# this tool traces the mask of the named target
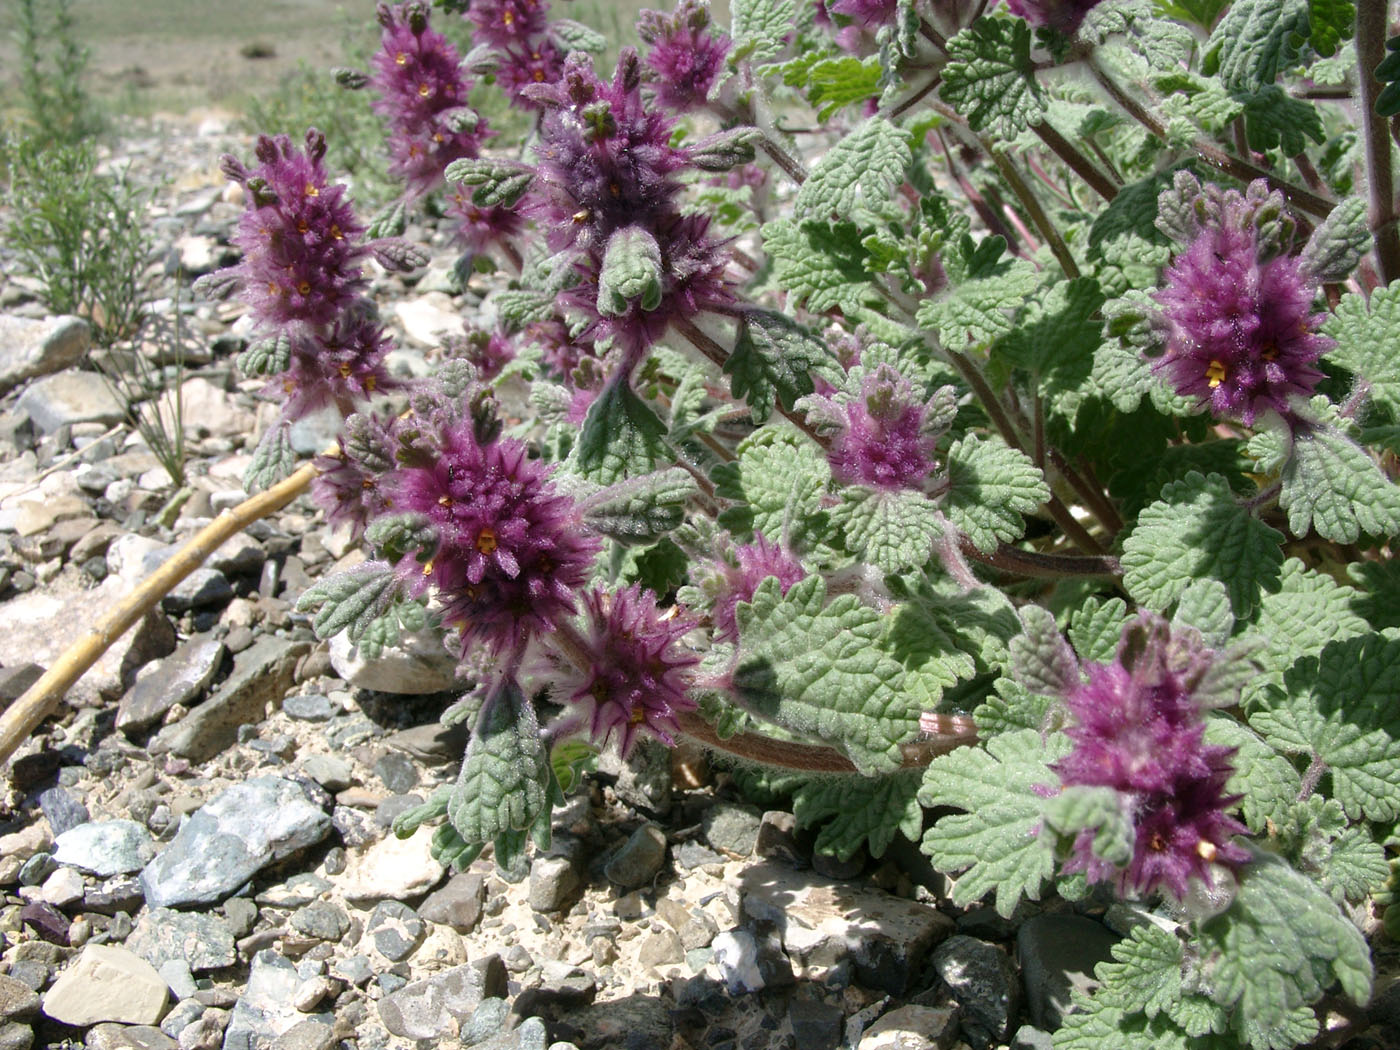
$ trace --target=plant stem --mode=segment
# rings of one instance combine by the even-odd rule
[[[1072,279],[1081,276],[1078,266],[1059,232],[1024,179],[1010,160],[993,148],[990,143],[983,141],[984,152],[989,155],[1041,234],[1048,243],[1052,252],[1065,274]]]
[[[1119,188],[1112,178],[1100,170],[1080,151],[1046,121],[1033,126],[1033,130],[1049,148],[1106,201],[1112,201],[1116,196]]]
[[[1038,552],[1001,544],[991,553],[984,552],[974,546],[969,538],[964,536],[960,541],[961,552],[970,559],[1007,573],[1032,578],[1057,579],[1071,577],[1121,576],[1122,572],[1118,559],[1109,555],[1069,555]]]
[[[1098,485],[1078,472],[1067,462],[1059,451],[1052,448],[1048,452],[1049,461],[1082,498],[1090,511],[1110,534],[1115,535],[1123,529],[1124,525],[1121,517]]]
[[[878,115],[892,120],[906,112],[921,101],[937,88],[941,81],[941,74],[935,74],[932,78],[916,91],[896,104],[888,110],[882,110]]]
[[[1335,202],[1281,179],[1269,171],[1242,159],[1233,156],[1203,138],[1197,138],[1190,144],[1193,151],[1203,160],[1214,167],[1242,181],[1264,179],[1270,187],[1279,191],[1295,206],[1318,217],[1326,217],[1335,206]],[[1169,143],[1166,127],[1135,99],[1126,93],[1091,56],[1086,62],[1094,77],[1120,107],[1163,143]]]
[[[1397,227],[1394,180],[1387,120],[1375,112],[1381,88],[1373,73],[1385,56],[1388,5],[1377,0],[1364,1],[1356,5],[1355,32],[1362,124],[1365,141],[1370,204],[1370,226],[1376,242],[1376,255],[1382,282],[1388,284],[1400,277],[1400,231]]]

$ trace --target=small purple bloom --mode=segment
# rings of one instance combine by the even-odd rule
[[[1084,18],[1102,0],[1006,0],[1009,10],[1033,26],[1051,28],[1070,36],[1078,29]]]
[[[524,41],[529,41],[546,31],[549,5],[541,0],[473,0],[464,16],[472,23],[477,41],[502,48]]]
[[[391,510],[391,502],[384,490],[383,474],[393,461],[394,432],[398,421],[357,415],[347,421],[349,441],[345,435],[337,439],[337,454],[318,456],[314,461],[318,474],[312,483],[313,500],[326,511],[328,522],[333,526],[348,524],[353,541],[360,539],[369,521]]]
[[[548,40],[541,38],[532,43],[500,47],[497,52],[498,65],[495,74],[497,83],[506,93],[513,105],[526,110],[539,110],[540,104],[531,97],[526,89],[556,82],[561,74],[565,58]]]
[[[225,168],[245,185],[246,205],[233,241],[244,254],[235,271],[259,327],[278,327],[299,323],[318,325],[330,323],[360,295],[367,283],[359,264],[370,252],[357,240],[365,230],[355,217],[343,186],[328,184],[322,161],[325,154],[325,138],[313,129],[307,133],[306,150],[296,150],[286,136],[259,138],[255,149],[260,165],[250,173],[232,158],[226,158]]]
[[[590,666],[567,673],[570,700],[591,710],[591,735],[600,743],[617,736],[623,756],[629,754],[639,734],[644,732],[673,745],[678,713],[695,709],[697,703],[688,695],[689,671],[700,662],[698,655],[682,647],[679,639],[696,625],[677,607],[659,610],[653,593],[634,585],[611,594],[596,589],[585,596],[586,629],[584,635]]]
[[[1180,395],[1195,397],[1217,417],[1238,420],[1251,427],[1260,415],[1273,411],[1287,418],[1293,415],[1292,398],[1309,396],[1323,376],[1312,364],[1334,344],[1317,331],[1327,314],[1311,310],[1317,283],[1303,274],[1299,258],[1281,254],[1261,263],[1256,228],[1228,219],[1203,229],[1192,244],[1174,260],[1165,275],[1165,287],[1155,294],[1168,330],[1167,350],[1154,366]]]
[[[777,577],[783,594],[807,575],[805,568],[793,553],[782,543],[770,543],[759,531],[755,536],[756,543],[736,546],[737,567],[727,564],[720,565],[721,588],[716,598],[713,614],[716,641],[736,641],[739,635],[736,616],[738,603],[751,601],[759,584],[768,577]]]
[[[383,29],[381,49],[374,55],[372,85],[382,96],[372,107],[387,118],[391,126],[390,145],[393,172],[406,181],[411,196],[431,191],[440,183],[446,166],[454,160],[475,156],[488,133],[484,122],[466,105],[470,85],[461,72],[458,51],[443,35],[429,28],[426,5],[414,2],[393,7],[381,3],[377,12]]]
[[[826,453],[836,481],[846,484],[858,484],[886,490],[919,488],[935,466],[935,448],[945,422],[928,412],[926,403],[916,397],[912,385],[891,366],[883,364],[862,378],[859,396],[841,395],[832,396],[812,395],[802,401],[813,424],[832,434]]]
[[[398,385],[388,374],[383,361],[393,346],[366,300],[357,300],[330,325],[319,328],[299,327],[290,336],[292,350],[290,368],[272,379],[265,391],[285,393],[283,418],[294,421],[334,403],[342,416],[348,416],[377,393],[389,392]]]
[[[499,655],[518,647],[531,636],[547,630],[576,608],[574,596],[586,582],[601,541],[584,530],[572,499],[557,492],[548,479],[552,467],[528,458],[525,444],[509,439],[479,443],[470,420],[440,422],[431,454],[414,457],[414,465],[401,468],[387,481],[396,511],[422,513],[437,531],[439,544],[431,560],[422,565],[409,556],[400,567],[416,594],[434,586],[444,603],[443,620],[460,631],[464,656],[474,642]]]
[[[709,8],[705,0],[680,0],[673,14],[644,9],[639,15],[638,34],[651,46],[644,60],[654,75],[653,86],[657,101],[666,108],[679,113],[703,107],[723,68],[730,44],[728,38],[712,34]]]
[[[1184,900],[1192,877],[1209,884],[1211,865],[1241,865],[1249,859],[1247,850],[1230,840],[1248,829],[1227,812],[1240,798],[1226,794],[1234,749],[1204,744],[1204,714],[1192,691],[1216,655],[1196,642],[1173,636],[1168,623],[1147,612],[1127,623],[1113,664],[1085,664],[1088,681],[1075,686],[1064,699],[1074,723],[1067,731],[1076,748],[1054,768],[1065,786],[1109,787],[1117,791],[1136,832],[1133,857],[1121,871],[1092,852],[1093,834],[1085,831],[1076,838],[1066,872],[1083,871],[1091,881],[1116,880],[1120,893],[1131,890],[1144,894],[1163,889]]]
[[[498,376],[504,367],[516,357],[516,350],[509,335],[500,328],[490,330],[474,328],[468,330],[464,335],[447,337],[442,345],[450,357],[468,361],[475,367],[478,378],[483,382],[488,382]]]

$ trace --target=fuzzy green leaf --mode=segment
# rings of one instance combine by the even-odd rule
[[[593,54],[601,54],[607,49],[607,38],[593,29],[576,21],[565,18],[552,18],[548,23],[548,34],[558,43],[560,53],[565,54],[572,51],[581,51]]]
[[[1207,645],[1216,648],[1222,648],[1233,632],[1235,621],[1224,585],[1216,580],[1204,579],[1192,581],[1182,593],[1172,620],[1174,625],[1191,627],[1200,632]]]
[[[1068,639],[1081,660],[1107,664],[1115,658],[1127,609],[1126,603],[1120,597],[1103,600],[1097,597],[1089,597],[1070,616]]]
[[[1250,723],[1271,745],[1287,753],[1313,756],[1324,763],[1332,782],[1332,796],[1341,803],[1349,816],[1391,821],[1400,817],[1400,706],[1394,702],[1400,691],[1400,630],[1389,629],[1384,632],[1332,642],[1316,657],[1306,657],[1293,665],[1285,676],[1286,694],[1272,694],[1266,708],[1250,716]]]
[[[1048,609],[1035,605],[1027,605],[1019,611],[1024,631],[1010,641],[1010,655],[1013,677],[1031,691],[1054,697],[1063,696],[1077,688],[1080,682],[1080,663],[1057,627],[1054,616]]]
[[[270,376],[289,370],[291,362],[291,339],[284,333],[280,333],[254,342],[238,356],[236,364],[240,371],[249,376]]]
[[[1370,383],[1372,401],[1388,406],[1393,418],[1400,418],[1400,354],[1394,353],[1394,343],[1400,332],[1400,280],[1372,293],[1369,306],[1361,296],[1349,293],[1344,296],[1321,330],[1338,344],[1327,356],[1327,362],[1341,366]]]
[[[1116,866],[1125,867],[1132,858],[1136,834],[1131,812],[1124,804],[1124,796],[1113,788],[1077,786],[1066,788],[1059,794],[1046,802],[1044,809],[1045,826],[1059,835],[1062,841],[1071,842],[1083,831],[1093,832],[1092,851],[1095,856]]]
[[[787,537],[790,543],[798,544],[809,531],[820,531],[826,523],[821,508],[823,496],[830,482],[830,466],[810,442],[790,432],[782,432],[770,429],[760,432],[739,448],[739,460],[715,467],[711,474],[718,497],[739,504],[721,513],[720,523],[737,534],[744,535],[760,530],[769,538]]]
[[[988,133],[995,139],[1009,140],[1044,117],[1044,105],[1030,53],[1031,31],[1024,20],[983,17],[948,41],[949,62],[944,68],[939,94],[942,100],[965,117],[973,130]]]
[[[447,804],[449,822],[465,843],[472,844],[491,842],[510,832],[530,830],[542,813],[548,813],[551,802],[551,772],[549,755],[532,705],[512,679],[495,686],[494,695],[488,697],[479,716],[457,780]]]
[[[1276,84],[1270,84],[1254,94],[1244,98],[1243,118],[1245,122],[1247,141],[1251,149],[1262,152],[1280,147],[1284,154],[1291,157],[1304,152],[1309,138],[1315,143],[1322,143],[1326,138],[1319,112],[1312,103],[1289,94]]]
[[[291,427],[280,422],[266,431],[254,450],[244,474],[243,483],[246,491],[251,492],[268,489],[291,475],[296,468],[297,454],[291,442]]]
[[[848,859],[866,842],[873,857],[881,857],[898,831],[916,841],[922,829],[923,813],[917,799],[921,774],[916,770],[904,770],[891,775],[874,778],[850,777],[811,779],[798,789],[793,800],[793,811],[799,826],[811,827],[832,817],[820,830],[813,847],[816,852],[834,855],[843,861]]]
[[[1348,574],[1364,591],[1353,603],[1353,610],[1364,618],[1373,628],[1400,627],[1400,559],[1392,559],[1382,562],[1367,562],[1353,563],[1348,569]]]
[[[730,7],[731,17],[731,33],[734,43],[734,56],[739,59],[748,59],[755,63],[767,61],[780,53],[793,26],[793,17],[796,9],[795,0],[733,0]]]
[[[1351,999],[1363,1004],[1370,996],[1373,969],[1365,938],[1318,885],[1274,854],[1256,851],[1253,861],[1240,870],[1238,890],[1228,911],[1200,925],[1197,943],[1199,976],[1212,998],[1244,1022],[1247,1037],[1255,1046],[1292,1046],[1270,1034],[1287,1032],[1297,1024],[1294,1013],[1316,1001],[1335,978]]]
[[[611,381],[588,410],[573,456],[576,468],[586,478],[607,485],[627,477],[651,472],[662,459],[670,460],[666,442],[667,428],[651,408],[634,393],[623,376]]]
[[[879,613],[851,594],[839,595],[827,604],[825,580],[813,575],[793,585],[784,597],[777,579],[769,577],[757,587],[752,603],[740,603],[736,612],[742,641],[733,679],[745,703],[794,733],[815,737],[845,750],[860,771],[868,775],[898,769],[902,758],[900,745],[917,734],[920,709],[902,690],[903,668],[875,645],[886,628]]]
[[[964,649],[971,648],[971,640],[964,636],[953,610],[937,608],[937,599],[925,590],[912,600],[900,603],[896,608],[882,646],[906,669],[905,688],[923,710],[932,710],[940,703],[944,689],[976,674],[976,664],[971,654]]]
[[[634,301],[639,301],[642,311],[655,310],[660,304],[662,296],[662,263],[659,245],[651,233],[637,226],[627,226],[615,231],[608,240],[598,280],[597,310],[603,316],[617,316],[626,313]]]
[[[926,301],[918,309],[917,317],[920,327],[937,332],[943,343],[952,348],[960,350],[969,345],[976,347],[986,346],[1014,330],[1013,312],[1023,307],[1026,298],[1038,285],[1037,272],[1027,263],[1018,260],[1003,272],[958,284],[946,298]]]
[[[1020,537],[1026,528],[1022,515],[1034,512],[1049,498],[1050,491],[1040,472],[1025,454],[995,439],[980,440],[973,434],[951,446],[946,459],[950,486],[942,507],[950,521],[969,536],[976,548],[984,552],[993,552],[999,542],[1010,542]]]
[[[863,122],[829,149],[814,167],[800,189],[793,209],[798,218],[828,219],[849,217],[859,206],[878,212],[891,200],[895,189],[903,180],[911,155],[907,133],[883,117],[874,117]]]
[[[1284,466],[1279,503],[1288,513],[1289,530],[1296,536],[1305,537],[1311,527],[1326,539],[1341,543],[1355,542],[1361,534],[1386,537],[1400,531],[1400,489],[1386,477],[1372,457],[1340,430],[1327,425],[1318,425],[1294,437],[1292,454]]]
[[[1113,200],[1096,217],[1090,229],[1088,243],[1092,255],[1101,257],[1103,244],[1121,237],[1130,236],[1155,244],[1168,244],[1168,239],[1156,226],[1158,215],[1158,199],[1163,190],[1171,186],[1177,169],[1170,169],[1147,177],[1121,188]]]
[[[1365,201],[1359,197],[1349,197],[1340,202],[1314,230],[1301,254],[1302,268],[1318,280],[1324,282],[1341,282],[1349,276],[1361,259],[1371,249],[1372,241]]]
[[[866,252],[861,243],[860,229],[854,223],[840,222],[835,225],[780,219],[765,224],[762,231],[765,248],[773,260],[775,281],[790,294],[792,306],[800,305],[805,301],[811,312],[820,313],[837,307],[849,312],[859,311],[870,292],[865,264]]]
[[[446,815],[451,789],[451,785],[443,785],[434,791],[427,801],[412,807],[399,814],[392,823],[392,832],[399,838],[409,838],[422,824]]]
[[[397,562],[410,553],[418,554],[420,561],[425,561],[438,545],[438,534],[425,515],[413,513],[387,515],[374,519],[365,530],[365,539],[372,548],[379,552],[384,560],[392,564]]]
[[[1095,976],[1104,984],[1104,993],[1133,1012],[1142,1011],[1149,1019],[1165,1013],[1170,1017],[1173,1008],[1182,995],[1181,973],[1184,953],[1182,943],[1174,934],[1150,922],[1145,922],[1133,928],[1128,936],[1113,946],[1111,950],[1113,961],[1100,962],[1095,968]]]
[[[1212,33],[1206,46],[1208,75],[1218,71],[1230,91],[1253,93],[1275,82],[1281,69],[1294,60],[1307,37],[1309,26],[1309,0],[1236,0]]]
[[[994,362],[1025,370],[1052,381],[1061,389],[1071,389],[1087,378],[1093,366],[1094,353],[1102,341],[1103,321],[1099,313],[1106,299],[1095,279],[1082,277],[1055,285],[1040,302],[1030,303],[1017,317],[1017,328],[995,344],[991,353]]]
[[[368,561],[348,570],[323,578],[305,591],[297,601],[297,611],[315,613],[312,626],[319,638],[327,638],[344,630],[350,630],[352,642],[373,621],[388,609],[398,592],[399,580],[391,564],[381,561]]]
[[[994,684],[994,689],[973,712],[979,732],[990,737],[1021,729],[1033,729],[1038,731],[1044,726],[1053,698],[1030,692],[1010,678],[1000,678]]]
[[[1124,585],[1132,597],[1149,608],[1162,612],[1179,598],[1193,579],[1204,578],[1219,580],[1226,587],[1236,617],[1248,617],[1263,590],[1275,590],[1283,558],[1280,533],[1251,516],[1235,499],[1225,478],[1217,474],[1204,476],[1193,470],[1182,480],[1164,486],[1161,499],[1145,509],[1123,547]]]
[[[997,735],[983,748],[962,748],[932,760],[917,799],[926,807],[950,806],[965,812],[940,818],[924,836],[922,847],[940,871],[960,872],[953,895],[954,904],[964,906],[994,891],[997,912],[1008,919],[1023,896],[1038,899],[1042,886],[1054,874],[1054,852],[1038,835],[1044,804],[1036,792],[1059,783],[1059,778],[1048,766],[1069,752],[1068,740],[1060,733],[1045,739],[1034,729]]]
[[[849,105],[877,97],[880,93],[881,66],[877,57],[872,56],[863,60],[849,55],[836,58],[825,58],[811,65],[806,74],[806,92],[808,101],[817,111],[818,122],[826,122],[839,110]]]
[[[497,293],[492,300],[501,318],[513,326],[519,326],[548,320],[553,316],[555,296],[547,293],[525,289],[512,289]]]
[[[1230,761],[1234,771],[1226,786],[1226,794],[1243,796],[1240,803],[1241,812],[1245,822],[1253,832],[1264,833],[1271,822],[1276,824],[1283,819],[1296,798],[1301,786],[1300,776],[1290,761],[1271,747],[1248,727],[1231,717],[1217,715],[1207,719],[1205,736],[1206,744],[1236,748],[1236,752]]]
[[[680,525],[684,516],[684,504],[697,490],[693,477],[682,468],[675,467],[619,482],[579,500],[580,509],[590,529],[627,545],[654,543]]]
[[[731,389],[735,397],[745,400],[751,408],[755,422],[761,423],[767,420],[777,403],[789,411],[797,399],[813,392],[813,374],[826,370],[833,358],[824,343],[808,329],[780,313],[764,310],[750,310],[741,316],[735,349],[724,365],[723,372],[731,376]]]
[[[894,574],[921,569],[929,562],[934,541],[943,533],[943,520],[935,506],[924,494],[914,491],[892,491],[853,487],[846,490],[844,502],[829,511],[831,521],[840,531],[846,548],[863,561],[868,561],[885,574]]]
[[[1337,53],[1343,41],[1350,40],[1353,35],[1355,15],[1355,8],[1352,0],[1309,0],[1310,43],[1315,51],[1324,57],[1330,57]]]

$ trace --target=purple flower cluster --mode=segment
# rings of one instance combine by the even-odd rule
[[[464,16],[472,22],[477,40],[493,49],[497,60],[496,79],[513,103],[525,109],[537,109],[539,104],[525,91],[530,86],[556,82],[561,74],[564,57],[551,40],[548,31],[549,5],[543,0],[474,0]]]
[[[681,646],[679,639],[696,625],[676,607],[659,610],[654,594],[634,585],[611,594],[595,590],[584,596],[586,627],[582,640],[588,664],[571,670],[565,677],[568,699],[589,711],[591,736],[601,744],[616,735],[623,755],[628,755],[641,731],[673,745],[678,713],[696,708],[696,702],[688,695],[689,673],[699,662],[699,656]]]
[[[654,75],[653,85],[656,101],[665,108],[680,113],[703,108],[722,70],[730,45],[729,38],[712,33],[709,8],[705,0],[681,0],[672,14],[651,10],[640,11],[637,28],[641,39],[651,46],[644,61]]]
[[[444,337],[443,349],[451,358],[468,361],[474,368],[478,379],[482,382],[489,382],[498,376],[504,367],[516,357],[516,350],[511,337],[499,327],[494,329],[471,328],[463,334]]]
[[[1180,395],[1194,397],[1218,417],[1237,420],[1250,427],[1263,414],[1274,411],[1288,419],[1295,414],[1291,400],[1310,395],[1323,374],[1312,365],[1333,343],[1317,331],[1327,314],[1311,309],[1317,290],[1316,281],[1304,273],[1299,257],[1276,255],[1265,260],[1258,229],[1252,224],[1250,202],[1237,193],[1225,195],[1225,206],[1165,272],[1165,287],[1155,294],[1167,332],[1166,352],[1153,366]]]
[[[888,490],[920,488],[934,468],[936,444],[947,422],[928,410],[928,404],[918,399],[910,382],[891,366],[883,363],[862,378],[859,395],[811,395],[801,401],[811,423],[832,436],[827,447],[827,458],[837,482]]]
[[[1093,853],[1093,831],[1077,836],[1066,872],[1083,871],[1091,882],[1115,880],[1120,893],[1131,890],[1144,894],[1163,889],[1184,900],[1193,877],[1210,886],[1212,865],[1241,865],[1250,854],[1231,839],[1247,829],[1227,812],[1240,798],[1226,794],[1234,749],[1204,744],[1204,714],[1193,692],[1215,655],[1196,641],[1175,636],[1162,618],[1145,613],[1126,624],[1114,663],[1085,665],[1088,681],[1074,686],[1064,698],[1074,723],[1067,731],[1076,748],[1054,768],[1065,786],[1109,787],[1118,792],[1135,831],[1133,855],[1121,870]]]
[[[582,53],[569,56],[560,83],[537,86],[529,95],[545,105],[538,156],[539,203],[536,211],[552,251],[572,257],[581,281],[562,298],[596,320],[585,335],[596,341],[614,335],[625,348],[633,364],[673,321],[731,303],[734,294],[724,274],[727,258],[722,242],[710,236],[707,216],[680,214],[681,184],[675,174],[689,162],[686,152],[671,145],[672,120],[643,101],[641,63],[634,49],[624,48],[611,84],[599,79]],[[610,249],[633,251],[645,246],[655,278],[653,294],[636,296],[623,306],[600,302],[600,283]]]
[[[469,85],[459,68],[460,57],[455,47],[440,33],[430,29],[426,3],[414,2],[393,6],[380,3],[376,14],[383,29],[380,50],[372,57],[373,75],[370,82],[381,96],[372,106],[390,122],[391,171],[406,181],[410,195],[417,196],[436,188],[442,181],[444,169],[454,160],[477,156],[486,132],[485,124],[467,104]]]
[[[1006,0],[1010,11],[1034,26],[1052,28],[1066,35],[1071,35],[1076,32],[1085,17],[1102,0]]]
[[[894,23],[897,7],[897,0],[818,0],[815,22],[833,32],[838,47],[852,54],[869,54],[877,47],[876,34],[880,27]]]
[[[412,593],[421,594],[431,585],[444,602],[443,620],[460,632],[463,654],[477,642],[496,655],[516,650],[533,635],[554,629],[560,618],[575,611],[574,595],[585,583],[601,541],[584,531],[573,500],[557,492],[548,479],[552,468],[529,458],[524,443],[504,438],[481,442],[470,419],[455,419],[441,413],[426,441],[386,483],[396,512],[422,514],[438,534],[438,547],[426,565],[407,555],[399,567]]]
[[[304,151],[294,148],[286,136],[258,138],[255,150],[259,165],[252,172],[230,155],[222,159],[225,173],[245,187],[245,209],[233,242],[243,251],[243,259],[232,271],[261,335],[286,340],[290,349],[289,366],[271,378],[268,390],[285,394],[284,419],[294,420],[332,403],[346,416],[375,392],[391,386],[383,361],[392,345],[376,321],[372,304],[361,296],[367,283],[360,265],[371,249],[359,241],[363,232],[341,185],[328,184],[322,161],[326,150],[324,137],[314,130],[308,132]]]
[[[713,610],[714,638],[720,641],[734,641],[739,637],[736,615],[737,604],[751,601],[759,584],[768,577],[778,578],[783,595],[807,575],[805,568],[791,550],[783,543],[772,544],[759,531],[755,536],[755,543],[737,546],[734,551],[738,566],[722,562],[719,567],[720,585]]]

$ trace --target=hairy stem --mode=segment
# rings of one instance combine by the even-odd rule
[[[1383,283],[1388,284],[1400,277],[1400,230],[1397,226],[1391,144],[1388,135],[1388,121],[1375,112],[1381,86],[1373,74],[1385,56],[1385,39],[1387,28],[1387,3],[1362,1],[1356,5],[1355,31],[1362,124],[1366,147],[1367,174],[1370,197],[1370,225],[1375,239],[1379,273]]]
[[[1080,151],[1046,121],[1033,126],[1032,130],[1062,161],[1106,201],[1111,201],[1116,197],[1119,187],[1110,176],[1101,171]]]
[[[1067,245],[1030,187],[1010,160],[993,148],[990,143],[983,142],[984,148],[1044,239],[1048,242],[1052,253],[1067,276],[1073,279],[1080,276],[1080,271]]]
[[[1119,577],[1122,572],[1118,559],[1109,555],[1073,555],[1042,553],[1001,544],[992,552],[984,552],[975,547],[965,535],[960,541],[961,549],[966,557],[1000,571],[1029,578],[1056,579],[1071,577]]]

